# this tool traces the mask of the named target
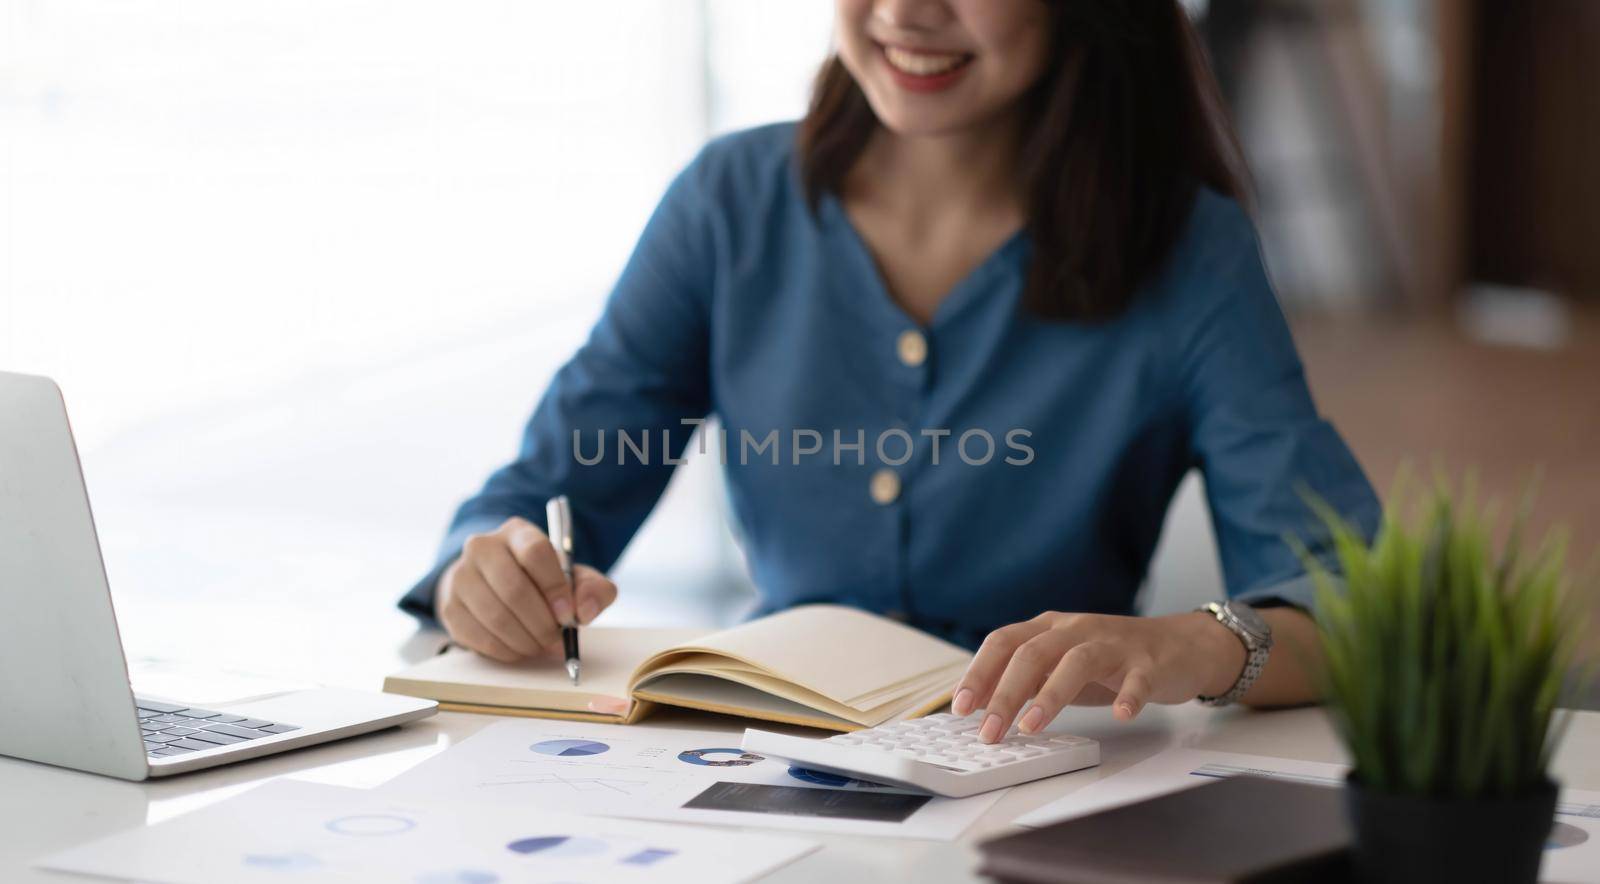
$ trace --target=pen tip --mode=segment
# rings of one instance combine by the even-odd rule
[[[579,684],[579,665],[577,661],[568,660],[566,664],[567,671],[572,684],[575,686]]]

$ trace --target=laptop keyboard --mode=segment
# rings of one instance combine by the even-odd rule
[[[177,756],[263,738],[299,730],[297,726],[278,723],[194,707],[187,707],[135,697],[141,729],[147,754],[152,758]]]

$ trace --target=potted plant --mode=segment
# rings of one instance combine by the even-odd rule
[[[1354,762],[1345,791],[1355,839],[1351,865],[1360,880],[1389,882],[1536,881],[1558,793],[1546,770],[1566,717],[1555,712],[1583,624],[1571,608],[1562,537],[1549,534],[1530,555],[1521,550],[1525,505],[1496,550],[1494,506],[1478,508],[1470,481],[1460,502],[1442,480],[1401,515],[1409,496],[1400,482],[1372,542],[1322,503],[1312,502],[1331,532],[1339,577],[1301,549],[1317,584],[1319,634],[1325,658],[1325,697],[1331,716]]]

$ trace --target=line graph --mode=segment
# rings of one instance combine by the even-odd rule
[[[588,776],[570,776],[551,771],[547,772],[509,775],[493,781],[479,783],[479,787],[518,786],[547,786],[564,788],[579,792],[609,792],[626,795],[633,795],[652,784],[647,781]]]

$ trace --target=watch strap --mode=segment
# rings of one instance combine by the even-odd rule
[[[1247,653],[1245,664],[1238,678],[1228,691],[1218,696],[1198,696],[1196,701],[1209,706],[1226,706],[1237,702],[1257,681],[1267,662],[1272,644],[1270,637],[1263,641],[1259,641],[1244,629],[1229,609],[1232,602],[1220,603],[1214,602],[1196,609],[1211,614],[1225,627],[1235,634],[1244,646]]]

